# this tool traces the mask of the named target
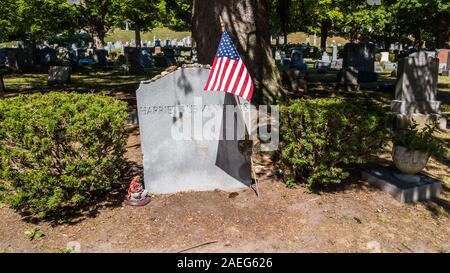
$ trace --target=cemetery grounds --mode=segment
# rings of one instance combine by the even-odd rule
[[[154,196],[147,207],[129,207],[121,204],[131,177],[141,173],[142,167],[139,132],[138,127],[129,127],[129,138],[126,156],[129,166],[129,172],[123,179],[123,185],[114,189],[110,197],[85,211],[59,219],[36,222],[28,221],[6,206],[0,207],[0,252],[70,252],[69,246],[78,245],[81,252],[450,252],[450,153],[450,131],[442,132],[438,136],[446,142],[447,154],[441,158],[432,158],[425,172],[443,181],[443,191],[440,199],[412,204],[401,204],[387,193],[371,187],[355,173],[347,183],[315,193],[306,187],[288,188],[280,180],[266,175],[274,167],[269,155],[255,155],[256,167],[261,195],[257,197],[252,189],[234,193],[228,193],[217,191]],[[22,93],[62,90],[85,93],[92,92],[109,95],[128,102],[131,107],[136,105],[135,92],[141,80],[148,79],[161,71],[149,70],[147,76],[125,76],[118,70],[89,70],[72,74],[72,85],[49,88],[46,84],[47,74],[6,75],[5,81],[10,96]],[[312,71],[307,75],[308,89],[304,97],[367,96],[388,106],[393,96],[392,91],[379,90],[378,85],[395,82],[388,71],[380,75],[378,84],[369,85],[359,91],[345,92],[335,92],[336,71],[319,74]],[[438,99],[443,101],[443,112],[450,113],[450,77],[439,77]],[[373,161],[390,161],[391,144]],[[31,241],[24,233],[33,229],[39,229],[44,235]]]

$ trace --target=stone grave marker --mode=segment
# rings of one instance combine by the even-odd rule
[[[380,63],[390,62],[389,57],[389,52],[382,52],[380,53],[381,55]]]
[[[439,49],[438,53],[439,65],[439,73],[443,73],[443,71],[450,70],[450,68],[448,65],[448,59],[450,52],[450,50],[448,49]]]
[[[341,72],[339,73],[338,78],[341,83],[347,85],[357,85],[360,83],[369,82],[373,82],[377,81],[378,77],[375,71],[375,48],[374,44],[363,44],[365,43],[357,44],[353,43],[349,43],[344,46],[343,67]]]
[[[338,57],[338,49],[336,45],[333,45],[332,54],[332,56],[331,61],[333,62],[337,61]]]
[[[96,49],[94,52],[94,59],[97,63],[98,66],[103,67],[107,65],[107,61],[108,51],[104,49]]]
[[[235,117],[229,119],[225,112],[226,105],[235,105],[235,101],[231,94],[223,92],[204,92],[203,88],[209,76],[210,69],[199,67],[181,68],[164,76],[157,76],[154,80],[142,82],[137,92],[137,102],[142,144],[145,188],[151,193],[158,194],[166,194],[187,191],[204,191],[217,189],[227,191],[234,191],[248,187],[251,183],[250,157],[241,152],[238,147],[239,140],[225,140],[223,136],[226,128]]]
[[[327,52],[323,52],[323,54],[321,60],[315,62],[314,67],[316,69],[320,72],[324,72],[330,69],[331,65],[331,59]]]
[[[450,76],[450,50],[448,53],[447,60],[447,64],[446,69],[443,73],[444,76]]]
[[[70,83],[70,66],[52,66],[49,68],[48,79],[48,83],[49,85],[58,84],[65,84]]]
[[[132,47],[132,49],[127,48],[125,57],[126,69],[129,73],[143,74],[146,71],[142,71],[146,68],[150,68],[153,67],[153,62],[152,49],[147,47],[143,47],[139,48]]]
[[[302,53],[300,50],[293,50],[291,57],[290,68],[297,70],[304,71],[308,70],[307,69],[307,65],[305,61],[303,60]]]
[[[437,90],[439,62],[437,58],[433,58],[429,56],[424,52],[417,52],[398,60],[397,79],[395,97],[391,105],[392,111],[397,114],[397,127],[403,128],[409,125],[413,119],[420,125],[434,121],[438,121],[441,128],[445,129],[446,125],[445,119],[441,117],[440,107],[441,102],[437,100]]]

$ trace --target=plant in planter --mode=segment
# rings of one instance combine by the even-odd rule
[[[394,163],[398,170],[407,175],[414,175],[421,171],[426,166],[431,155],[440,155],[443,151],[443,146],[441,142],[433,136],[433,135],[437,128],[437,124],[429,125],[428,123],[423,130],[418,130],[418,124],[414,123],[406,129],[401,130],[395,134],[393,138],[394,146],[392,155]]]

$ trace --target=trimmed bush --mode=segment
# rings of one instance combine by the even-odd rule
[[[311,185],[340,183],[349,176],[348,168],[350,164],[365,163],[369,156],[378,152],[389,137],[389,116],[381,107],[366,101],[345,101],[341,99],[302,99],[291,101],[288,105],[280,106],[281,139],[281,161],[284,168],[285,181],[290,187],[298,182],[305,182]]]
[[[111,188],[111,183],[119,181],[127,139],[125,127],[126,114],[126,103],[107,97],[92,94],[56,93],[25,95],[0,101],[0,198],[16,210],[40,218],[48,216],[67,208],[73,208],[85,205]]]

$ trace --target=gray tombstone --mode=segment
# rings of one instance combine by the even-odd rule
[[[429,56],[424,52],[417,52],[398,60],[397,77],[397,81],[395,95],[395,100],[392,101],[391,106],[392,111],[397,113],[397,126],[403,128],[409,125],[413,120],[421,126],[432,121],[438,121],[441,128],[446,128],[446,120],[441,118],[440,106],[441,102],[437,100],[437,87],[439,62],[437,58],[433,58]]]
[[[125,68],[125,72],[129,74],[145,74],[145,68],[140,61],[141,59],[141,53],[139,48],[133,47],[124,47]]]
[[[137,92],[137,100],[142,144],[145,188],[151,193],[158,194],[166,194],[187,191],[204,191],[217,189],[227,191],[234,191],[248,187],[251,183],[251,176],[250,157],[241,153],[238,147],[239,140],[224,140],[223,136],[226,128],[229,124],[225,110],[226,105],[235,105],[235,101],[231,94],[223,92],[204,92],[203,88],[211,70],[203,68],[181,68],[155,81],[142,82]],[[207,125],[215,124],[212,128]]]
[[[449,76],[450,68],[450,51],[448,52],[447,61],[446,72],[447,76]]]
[[[49,68],[48,83],[49,85],[56,84],[65,84],[70,82],[70,66],[52,66]]]
[[[94,58],[98,66],[102,67],[107,66],[107,61],[108,51],[104,49],[96,49],[94,52]]]
[[[343,67],[341,72],[338,76],[341,83],[351,85],[355,85],[359,83],[368,82],[376,82],[378,78],[377,74],[375,72],[375,46],[372,44],[363,44],[365,43],[357,44],[353,43],[349,43],[344,46]]]

